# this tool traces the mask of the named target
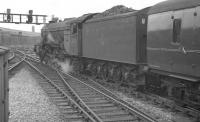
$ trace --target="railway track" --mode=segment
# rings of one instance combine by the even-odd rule
[[[10,58],[9,56],[8,65],[8,76],[9,80],[14,74],[15,76],[16,72],[18,72],[20,68],[21,69],[23,66],[23,65],[26,55],[16,51],[17,50],[13,50],[12,52],[12,56]]]
[[[131,95],[135,97],[133,98],[139,99],[144,101],[148,101],[150,103],[166,109],[168,110],[172,110],[170,111],[178,113],[181,115],[187,116],[191,118],[193,118],[194,121],[200,121],[200,111],[194,108],[193,108],[186,106],[181,106],[174,101],[163,98],[152,94],[142,93],[135,91],[136,92],[131,92]],[[69,73],[71,74],[67,74],[71,77],[75,77],[79,79],[80,79],[87,84],[88,84],[94,87],[108,95],[112,96],[113,97],[126,104],[130,107],[133,107],[130,104],[123,100],[122,100],[114,94],[108,89],[103,85],[101,85],[97,80],[96,82],[95,78],[91,78],[84,75],[79,75],[75,73]],[[158,118],[159,120],[159,117],[155,117]],[[109,84],[108,84],[106,85],[111,85]]]
[[[54,72],[54,76],[53,73],[49,73],[51,68],[49,70],[47,65],[42,64],[38,65],[39,60],[38,59],[35,54],[30,51],[24,51],[18,50],[19,54],[25,55],[26,61],[30,63],[29,65],[31,64],[42,73],[50,80],[59,88],[69,96],[84,110],[96,121],[154,121],[158,120],[151,117],[150,117],[144,113],[140,112],[132,106],[126,102],[120,99],[112,93],[112,92],[93,81],[91,79],[83,80],[81,78],[77,79],[73,75],[65,74],[59,71]],[[188,113],[196,117],[196,112],[192,111]],[[48,70],[44,70],[46,66]],[[44,90],[48,92],[48,89]],[[149,99],[147,98],[145,97],[145,99]],[[198,118],[198,114],[197,112],[197,116]]]
[[[80,118],[78,119],[86,118],[93,121],[97,121],[101,122],[105,121],[109,122],[124,121],[131,121],[135,122],[138,121],[153,122],[157,121],[155,119],[136,109],[134,109],[130,107],[116,99],[111,97],[100,91],[99,91],[93,87],[86,84],[77,79],[62,73],[53,69],[49,68],[49,66],[39,63],[38,62],[37,58],[31,56],[34,56],[29,54],[25,52],[19,51],[20,53],[26,55],[26,60],[24,61],[28,64],[38,72],[46,79],[45,81],[40,83],[41,85],[50,97],[51,99],[51,96],[54,102],[62,109],[64,105],[69,107],[71,111],[71,113],[78,113],[78,115],[72,116],[75,119]],[[73,103],[80,107],[82,109],[80,113],[80,111],[80,110],[72,111],[71,107],[67,106],[70,104],[67,104],[69,99],[71,100],[69,101],[74,101]],[[84,112],[88,113],[83,116],[79,114]],[[61,113],[69,113],[65,110]],[[64,98],[68,98],[68,99],[64,99]]]
[[[131,107],[117,99],[99,90],[72,76],[67,74],[62,74],[64,79],[68,83],[69,87],[72,87],[70,89],[74,90],[75,94],[77,94],[88,107],[103,121],[111,122],[120,121],[156,121],[155,119],[144,113],[133,107],[134,106]]]
[[[33,57],[30,55],[22,51],[18,50],[17,49],[15,53],[19,53],[19,54],[22,59],[23,60],[19,61],[17,65],[11,66],[13,67],[9,69],[9,74],[11,75],[17,68],[19,64],[24,63],[28,64],[35,70],[31,70],[33,74],[39,74],[45,79],[41,81],[40,80],[39,84],[51,99],[58,107],[63,115],[65,121],[70,122],[95,122],[95,120],[83,109],[60,88],[41,72],[41,68],[43,67],[40,67],[40,71],[37,67],[30,63],[31,62],[35,62],[36,65],[40,66],[37,58]],[[44,70],[50,70],[48,66],[43,69]]]
[[[28,58],[25,62],[42,74],[49,83],[45,82],[46,83],[41,83],[44,87],[48,84],[52,84],[55,86],[50,88],[46,87],[51,91],[46,91],[50,93],[53,97],[61,99],[60,97],[64,95],[68,95],[73,100],[93,119],[96,121],[101,122],[122,122],[126,121],[137,122],[143,121],[141,122],[153,122],[157,121],[155,119],[136,109],[131,108],[118,100],[107,95],[91,86],[88,85],[75,78],[71,77],[65,75],[59,71],[50,68],[46,65],[36,62]],[[60,106],[61,105],[68,105],[62,98]]]
[[[36,53],[31,50],[29,50],[25,49],[27,50],[22,50],[16,49],[15,53],[16,51],[16,53],[20,53],[20,54],[25,56],[25,58],[31,59],[37,62],[41,62],[40,61],[39,57],[35,54]]]
[[[42,64],[38,62],[38,59],[21,51],[17,51],[24,59],[20,62],[25,62],[33,68],[35,72],[32,73],[38,73],[46,80],[44,80],[39,83],[49,96],[60,109],[61,111],[64,115],[67,121],[97,121],[101,122],[105,121],[109,122],[114,121],[112,122],[119,121],[143,121],[153,122],[157,120],[155,120],[147,115],[136,110],[133,110],[127,106],[99,91],[91,87],[86,85],[80,81],[77,82],[77,84],[72,84],[75,79],[71,79],[71,83],[68,79],[72,77],[67,76],[62,73],[51,68],[47,65]],[[76,90],[80,88],[82,88],[80,87],[85,88],[78,91]],[[87,89],[90,90],[88,91],[83,89]]]
[[[28,50],[23,51],[21,48],[21,50],[17,49],[11,49],[11,52],[8,59],[8,77],[11,78],[19,69],[23,67],[24,60],[26,59],[30,59],[38,62],[40,61],[38,56],[32,51]]]
[[[8,62],[8,70],[10,70],[21,63],[25,58],[25,55],[18,52],[12,52],[12,56],[9,57]]]
[[[59,86],[50,78],[58,78],[59,81],[58,75],[57,77],[56,75],[56,71],[53,70],[47,66],[42,65],[44,64],[40,64],[37,62],[32,61],[34,60],[28,59],[30,61],[25,60],[26,63],[31,66],[34,70],[32,73],[39,73],[45,80],[40,81],[39,83],[40,85],[48,95],[55,104],[57,105],[64,117],[67,122],[81,122],[88,121],[95,122],[95,121],[85,110],[81,108],[81,106],[76,103],[68,94],[66,94],[63,88],[65,86]],[[48,75],[43,72],[48,71],[49,74]],[[47,76],[50,75],[51,77]]]

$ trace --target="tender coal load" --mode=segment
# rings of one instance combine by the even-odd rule
[[[135,10],[131,8],[129,8],[125,6],[121,5],[116,5],[118,6],[115,6],[103,12],[98,14],[93,17],[94,19],[98,18],[102,18],[107,16],[111,16],[120,14],[125,13],[136,11],[137,10]]]

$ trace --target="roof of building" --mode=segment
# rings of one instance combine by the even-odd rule
[[[0,31],[4,32],[8,32],[14,34],[19,34],[19,32],[23,34],[21,35],[28,36],[40,36],[40,33],[27,31],[18,30],[6,28],[0,27]]]
[[[0,55],[1,55],[8,52],[10,50],[8,48],[1,46],[0,47]]]

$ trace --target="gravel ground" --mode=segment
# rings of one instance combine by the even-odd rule
[[[36,81],[28,70],[23,68],[23,69],[18,72],[14,77],[9,80],[10,94],[9,99],[9,103],[10,115],[9,122],[63,122],[64,120],[61,114],[56,106],[50,101],[48,97],[42,89],[37,83]]]
[[[192,122],[194,121],[190,118],[184,116],[186,115],[182,115],[175,113],[177,112],[172,112],[168,110],[165,108],[159,107],[148,102],[149,101],[144,101],[133,97],[128,94],[120,92],[121,91],[115,90],[113,89],[112,85],[110,85],[106,83],[98,82],[100,83],[105,87],[109,89],[113,93],[121,99],[122,99],[132,105],[140,110],[144,111],[144,112],[153,116],[159,120],[159,122]]]
[[[159,121],[163,122],[167,121],[165,122],[191,122],[191,120],[190,119],[176,114],[177,113],[167,111],[166,108],[158,108],[158,107],[148,103],[146,101],[142,101],[134,98],[129,97],[124,94],[120,92],[117,92],[116,90],[115,95],[116,93],[118,97],[126,101],[132,105],[145,112],[148,114],[155,116]]]

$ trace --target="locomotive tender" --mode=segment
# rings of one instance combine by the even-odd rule
[[[133,89],[142,90],[160,95],[168,98],[178,100],[196,107],[200,109],[200,33],[200,0],[169,0],[157,4],[154,6],[140,10],[116,15],[97,18],[94,16],[98,14],[86,14],[77,18],[70,18],[60,22],[47,24],[42,30],[42,42],[38,45],[37,52],[43,61],[47,63],[51,61],[50,59],[58,58],[59,59],[68,58],[76,71],[87,72],[95,76],[106,80],[115,82],[120,85],[126,86]]]

